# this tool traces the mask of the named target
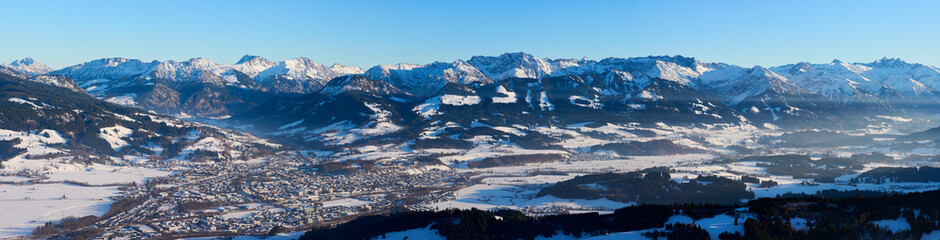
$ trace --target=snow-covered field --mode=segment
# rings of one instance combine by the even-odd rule
[[[491,177],[483,179],[481,183],[458,190],[454,193],[455,199],[435,203],[424,206],[433,209],[446,209],[450,208],[469,209],[473,208],[484,209],[514,209],[533,208],[540,209],[563,208],[604,212],[609,212],[615,209],[633,205],[629,203],[623,203],[602,199],[593,200],[579,199],[572,200],[559,198],[551,196],[534,197],[540,187],[549,184],[567,180],[574,178],[576,174],[568,175],[545,175],[510,177]]]
[[[57,221],[68,216],[80,217],[90,215],[100,216],[106,212],[112,201],[107,198],[121,194],[117,187],[88,187],[62,183],[54,183],[52,184],[32,184],[22,185],[0,184],[0,238],[7,238],[31,234],[33,229],[49,221]]]
[[[458,208],[463,209],[477,208],[482,209],[496,209],[500,208],[519,209],[527,208],[544,209],[570,209],[574,211],[587,211],[608,212],[634,204],[618,202],[605,199],[590,200],[582,199],[562,199],[552,196],[535,197],[538,190],[546,185],[568,180],[577,176],[589,173],[612,172],[627,172],[659,166],[677,166],[681,164],[699,163],[715,158],[708,154],[688,154],[671,156],[635,156],[626,158],[544,163],[533,164],[522,166],[479,169],[458,168],[458,171],[478,174],[482,179],[480,184],[473,185],[459,190],[454,193],[454,199],[426,205],[425,207],[436,209]],[[544,175],[526,176],[531,172],[535,171],[556,172],[567,172],[567,175]],[[508,175],[513,177],[504,177]]]
[[[424,206],[433,209],[460,208],[496,209],[505,208],[522,210],[527,209],[537,213],[542,211],[531,209],[567,209],[573,212],[584,211],[593,211],[604,212],[633,204],[606,200],[560,199],[552,196],[534,197],[539,189],[547,185],[567,180],[579,175],[610,172],[629,172],[654,167],[670,167],[680,172],[671,174],[674,181],[682,181],[702,175],[714,175],[737,179],[745,175],[754,176],[762,180],[773,180],[780,185],[768,188],[759,188],[758,184],[747,184],[749,190],[755,192],[756,198],[773,197],[787,193],[803,193],[812,194],[822,190],[868,190],[910,192],[926,191],[940,188],[940,183],[887,183],[883,184],[849,183],[850,179],[858,174],[850,174],[837,178],[835,183],[817,183],[810,179],[800,179],[789,176],[779,176],[769,174],[755,162],[735,162],[731,163],[719,162],[717,156],[712,154],[690,154],[667,156],[626,156],[589,154],[572,156],[570,160],[557,162],[528,164],[523,166],[512,166],[495,168],[473,169],[458,166],[457,171],[465,173],[471,173],[481,180],[479,184],[457,190],[450,199]],[[460,155],[450,156],[447,160],[467,161],[494,153],[481,149],[473,149]],[[863,171],[886,166],[905,166],[899,164],[868,164]],[[534,172],[544,172],[567,173],[567,175],[543,175],[529,176]],[[589,156],[599,157],[592,160]]]
[[[508,91],[505,87],[501,86],[497,86],[497,93],[502,94],[507,96],[503,97],[501,96],[497,97],[493,97],[492,100],[495,103],[515,103],[517,100],[517,96],[515,92]]]
[[[329,207],[341,206],[346,207],[362,206],[373,203],[374,202],[368,201],[364,201],[359,199],[351,198],[342,198],[344,199],[339,199],[322,202],[324,208]]]
[[[911,226],[905,217],[900,217],[896,219],[888,219],[873,221],[872,223],[877,226],[888,231],[896,233],[904,231],[909,231],[911,228]]]
[[[441,103],[447,105],[460,106],[467,105],[471,105],[478,104],[481,100],[479,96],[468,96],[454,95],[446,94],[441,97]]]
[[[460,171],[476,173],[481,173],[485,175],[524,175],[529,172],[538,171],[550,171],[574,173],[592,173],[615,172],[629,172],[654,167],[671,167],[696,164],[712,160],[716,157],[710,154],[679,154],[681,155],[661,156],[616,156],[606,157],[602,156],[598,159],[591,159],[544,163],[536,163],[523,166],[511,166],[495,168],[477,169],[464,169]]]
[[[60,220],[65,217],[81,217],[91,215],[100,216],[106,213],[112,202],[111,198],[122,194],[117,185],[132,183],[144,183],[148,178],[171,175],[171,172],[147,168],[93,164],[89,165],[65,163],[53,163],[54,168],[46,167],[41,173],[42,178],[33,178],[21,176],[1,176],[0,182],[10,182],[18,184],[0,184],[0,238],[7,238],[32,234],[33,229],[47,222]],[[63,158],[51,159],[25,159],[16,156],[12,161],[17,166],[28,168],[33,165],[62,161]],[[18,172],[22,168],[0,169],[0,173],[9,174]],[[74,182],[93,186],[76,185],[64,182]]]
[[[124,184],[135,183],[140,184],[144,182],[148,179],[154,177],[169,176],[171,172],[164,171],[150,168],[136,167],[130,167],[106,165],[95,164],[88,166],[83,166],[83,169],[51,172],[46,175],[49,178],[45,181],[71,181],[94,185]]]

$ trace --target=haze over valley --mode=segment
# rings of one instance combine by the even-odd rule
[[[93,239],[438,240],[709,239],[713,240],[844,239],[940,239],[940,52],[937,47],[940,2],[932,1],[610,1],[489,1],[190,1],[155,1],[4,1],[0,42],[0,239]]]

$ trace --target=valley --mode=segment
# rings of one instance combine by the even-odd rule
[[[701,62],[693,58],[662,56],[602,59],[544,59],[524,53],[509,53],[497,56],[479,56],[447,63],[382,65],[366,70],[336,64],[328,67],[305,58],[275,62],[249,55],[230,66],[199,58],[163,62],[116,58],[100,59],[58,70],[40,67],[31,59],[0,66],[0,201],[8,203],[0,211],[0,238],[26,237],[119,238],[194,238],[244,236],[298,236],[307,230],[327,228],[368,215],[455,209],[510,210],[534,217],[584,213],[614,214],[618,209],[652,204],[717,203],[740,206],[765,198],[842,191],[916,193],[940,189],[932,177],[906,178],[896,175],[940,166],[937,129],[940,69],[888,58],[869,63],[794,64],[767,68]],[[715,216],[715,225],[732,218]]]

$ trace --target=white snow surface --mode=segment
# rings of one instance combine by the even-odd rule
[[[116,126],[102,128],[98,129],[100,130],[99,137],[107,141],[114,150],[116,151],[128,145],[127,141],[123,139],[129,137],[134,131],[128,128],[124,127],[120,125],[114,125]]]
[[[502,208],[517,209],[528,207],[540,208],[563,207],[584,210],[607,212],[620,208],[633,205],[632,203],[624,203],[612,201],[605,199],[588,200],[582,199],[561,199],[550,195],[534,198],[537,191],[524,186],[535,184],[554,183],[571,179],[577,175],[560,176],[556,175],[538,175],[525,177],[494,177],[484,179],[482,183],[458,190],[454,193],[455,199],[425,205],[433,209],[446,209],[450,208],[469,209],[473,208],[484,209],[498,209]]]
[[[179,82],[198,81],[239,86],[233,71],[241,71],[263,85],[276,78],[302,82],[315,82],[314,86],[322,86],[332,78],[352,74],[360,74],[382,81],[419,96],[427,96],[439,90],[447,83],[466,84],[501,82],[509,78],[530,78],[534,79],[590,73],[598,74],[611,73],[603,83],[610,86],[627,84],[642,90],[653,77],[663,79],[702,90],[717,91],[724,102],[734,104],[746,98],[771,90],[781,93],[815,93],[841,101],[872,100],[881,89],[896,90],[905,99],[921,99],[934,97],[940,87],[940,70],[934,67],[887,58],[868,63],[844,63],[837,61],[821,64],[799,63],[767,68],[759,66],[748,68],[720,63],[707,63],[681,56],[658,56],[627,58],[609,58],[598,61],[587,59],[557,59],[539,58],[527,53],[504,53],[498,56],[474,56],[469,61],[437,62],[421,65],[413,64],[379,65],[367,70],[337,64],[327,66],[303,57],[274,62],[257,56],[246,56],[234,65],[219,64],[203,58],[194,58],[186,61],[146,62],[134,59],[114,58],[99,59],[52,72],[76,79],[77,83],[90,92],[101,92],[131,82],[126,80],[146,79],[149,85],[154,77]],[[600,90],[602,95],[613,95],[615,88]],[[618,76],[616,81],[609,77]]]
[[[340,206],[347,207],[351,207],[362,206],[373,203],[372,201],[366,201],[354,198],[341,198],[343,199],[339,199],[322,202],[323,208]]]
[[[19,72],[25,73],[31,76],[34,76],[44,74],[53,71],[53,69],[47,66],[36,61],[32,58],[28,57],[23,59],[14,61],[7,65],[2,65],[11,68]]]
[[[414,111],[428,119],[432,116],[438,115],[442,114],[439,111],[442,101],[441,97],[434,97],[428,99],[423,103],[415,107]]]
[[[441,100],[442,104],[457,106],[472,105],[478,104],[481,100],[479,96],[466,96],[446,94],[441,96]]]
[[[94,164],[83,166],[83,168],[52,171],[47,174],[48,179],[45,181],[67,181],[78,182],[93,185],[126,184],[133,183],[142,184],[148,179],[154,177],[169,176],[171,172],[150,168]]]
[[[0,238],[7,238],[30,235],[33,229],[49,221],[57,221],[65,217],[81,217],[89,215],[100,216],[106,212],[111,203],[107,198],[120,194],[118,187],[89,187],[60,183],[46,184],[11,185],[7,184],[0,185],[0,209]]]
[[[554,109],[554,105],[549,101],[549,97],[545,91],[542,91],[539,96],[539,106],[542,111],[553,111]]]
[[[400,89],[402,89],[419,96],[427,96],[439,90],[447,83],[467,84],[476,83],[491,83],[492,80],[475,68],[464,61],[458,60],[452,63],[436,62],[421,66],[421,65],[401,63],[394,65],[379,65],[369,69],[363,74],[372,79],[385,81]]]
[[[136,105],[136,101],[135,100],[137,96],[136,94],[130,93],[132,94],[128,94],[120,96],[116,96],[105,99],[105,101],[117,104],[124,105],[132,106]]]
[[[336,64],[328,66],[315,62],[307,58],[298,58],[275,62],[256,56],[244,56],[237,64],[230,65],[219,64],[204,58],[195,58],[184,61],[160,61],[144,62],[136,59],[114,58],[104,58],[68,67],[50,73],[66,76],[72,78],[87,91],[95,93],[102,93],[109,89],[119,86],[126,86],[134,82],[126,80],[145,80],[145,84],[153,84],[153,78],[183,83],[188,82],[201,82],[222,85],[228,85],[241,86],[236,77],[234,71],[238,71],[247,75],[257,82],[263,85],[276,78],[297,81],[311,81],[316,82],[321,86],[333,78],[345,75],[363,73],[361,68]]]
[[[501,96],[493,97],[492,100],[495,103],[515,103],[517,100],[517,96],[515,92],[509,91],[503,86],[501,85],[497,87],[497,93],[500,94],[506,95],[505,97]]]
[[[900,217],[896,219],[887,219],[875,221],[871,223],[883,229],[887,230],[891,232],[896,233],[903,231],[909,231],[911,228],[911,226],[905,217]]]
[[[435,230],[430,229],[431,225],[424,228],[405,230],[406,231],[392,232],[386,233],[380,236],[373,238],[373,240],[399,240],[403,239],[428,240],[442,240],[447,239],[443,236],[442,236]]]
[[[35,109],[37,108],[41,108],[41,107],[34,103],[30,101],[25,100],[20,98],[9,98],[8,101],[11,102],[29,105],[30,106]]]

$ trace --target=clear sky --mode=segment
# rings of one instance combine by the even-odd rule
[[[146,60],[184,60],[194,57],[207,57],[219,63],[232,64],[245,54],[260,55],[274,61],[304,56],[325,64],[338,63],[362,67],[403,62],[420,64],[521,51],[548,58],[582,58],[628,57],[654,55],[684,55],[710,62],[723,62],[745,66],[772,66],[801,61],[828,62],[835,58],[848,62],[869,62],[885,56],[936,66],[940,65],[940,1],[665,1],[579,1],[523,0],[355,1],[84,1],[4,1],[0,3],[2,31],[0,38],[0,61],[5,63],[30,56],[56,69],[103,57],[125,57]]]

